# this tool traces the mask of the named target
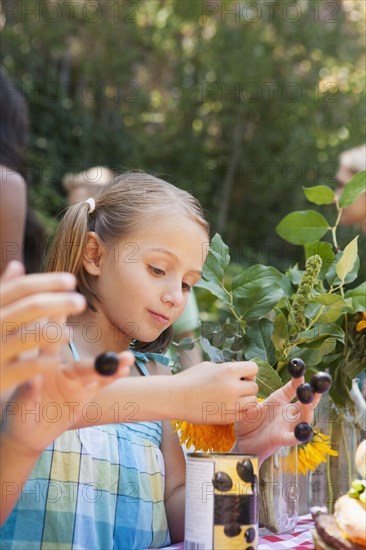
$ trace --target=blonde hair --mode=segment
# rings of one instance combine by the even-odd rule
[[[363,145],[356,147],[343,152],[339,155],[340,161],[340,165],[346,168],[355,173],[366,170],[366,145]]]
[[[96,302],[100,302],[92,283],[93,279],[83,267],[84,252],[89,231],[95,232],[105,245],[111,245],[142,230],[150,218],[158,217],[176,216],[182,214],[198,224],[208,236],[209,226],[204,217],[201,206],[193,196],[165,181],[143,172],[129,172],[119,176],[103,188],[95,197],[95,210],[89,214],[89,204],[85,202],[78,203],[68,208],[64,217],[61,221],[50,249],[46,265],[46,271],[68,271],[76,276],[78,283],[78,291],[84,295],[90,308],[96,312]],[[167,347],[172,335],[172,327],[169,327],[154,343],[136,343],[136,349],[147,351],[161,351]]]

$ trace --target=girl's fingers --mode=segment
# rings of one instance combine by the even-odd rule
[[[314,394],[314,399],[311,403],[307,405],[302,405],[301,403],[301,410],[302,414],[301,417],[301,421],[304,422],[312,423],[314,415],[314,411],[318,405],[321,399],[321,394],[317,393]]]
[[[16,300],[20,299],[33,294],[48,292],[60,292],[74,290],[76,286],[76,280],[73,274],[67,273],[56,273],[49,273],[33,274],[2,281],[0,292],[0,298],[1,306],[4,307]]]
[[[296,396],[296,390],[299,385],[304,382],[304,376],[297,379],[293,378],[287,383],[272,394],[269,399],[273,401],[277,400],[279,402],[286,402],[290,403]]]
[[[220,364],[216,364],[218,368],[222,368],[224,366],[230,373],[230,371],[234,373],[242,380],[254,380],[258,372],[258,367],[256,363],[251,361],[242,361],[238,362],[228,362]]]
[[[301,443],[300,441],[295,438],[293,431],[288,431],[290,432],[283,432],[281,446],[295,446]]]
[[[49,355],[45,355],[41,357],[27,361],[15,361],[6,365],[6,368],[2,367],[1,372],[1,393],[13,386],[23,383],[32,378],[36,375],[50,369],[57,368],[59,361],[58,357],[53,354]]]
[[[240,381],[240,385],[239,387],[241,396],[255,396],[258,392],[258,386],[254,381],[250,381],[246,380],[247,381]]]
[[[18,261],[11,261],[6,267],[1,277],[1,284],[2,284],[9,280],[13,279],[22,275],[24,275],[24,267],[22,263]]]
[[[9,323],[15,325],[19,325],[35,321],[44,317],[52,317],[62,315],[68,316],[80,313],[85,308],[86,302],[83,296],[74,292],[63,293],[41,293],[25,297],[7,306],[2,308],[1,315],[2,323]]]

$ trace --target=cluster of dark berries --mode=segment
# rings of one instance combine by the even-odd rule
[[[317,393],[322,394],[328,392],[331,386],[332,382],[331,376],[325,372],[318,372],[313,375],[309,383],[300,384],[297,388],[296,394],[299,401],[304,404],[308,404],[312,402],[314,398],[314,394]],[[298,424],[295,428],[294,432],[295,436],[298,440],[303,442],[310,441],[313,435],[313,431],[311,427],[308,423],[303,422]],[[305,362],[298,358],[293,358],[288,365],[288,373],[294,378],[299,378],[305,374],[306,370]]]

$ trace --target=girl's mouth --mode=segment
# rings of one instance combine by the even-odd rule
[[[162,314],[157,313],[150,310],[148,310],[149,313],[153,319],[157,322],[162,325],[165,325],[169,324],[170,320],[170,318]]]

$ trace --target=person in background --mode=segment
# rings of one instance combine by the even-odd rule
[[[25,158],[25,153],[27,142],[28,126],[27,107],[24,98],[6,76],[4,71],[0,68],[0,209],[0,227],[1,253],[0,274],[4,271],[7,264],[12,260],[19,260],[24,262],[27,274],[40,271],[46,239],[45,230],[28,203],[27,194],[29,183]]]
[[[62,180],[63,187],[67,191],[68,203],[70,206],[79,202],[82,202],[88,199],[89,197],[94,198],[99,191],[115,177],[115,173],[107,167],[103,166],[95,166],[79,173],[72,173],[72,172],[65,174]]]
[[[347,150],[340,154],[339,159],[339,168],[336,176],[338,184],[336,191],[336,196],[338,200],[343,191],[344,187],[353,176],[359,172],[366,170],[366,145],[363,145]],[[366,236],[366,191],[355,199],[351,205],[343,209],[340,221],[340,224],[346,226],[355,225],[359,226],[361,232]],[[366,398],[366,373],[362,373],[359,378],[359,387],[365,400]]]
[[[366,170],[366,145],[361,145],[361,146],[347,150],[340,154],[339,159],[339,168],[336,177],[338,184],[336,195],[339,198],[347,182],[358,172]],[[362,233],[366,235],[366,191],[358,197],[349,207],[343,209],[343,210],[340,222],[341,225],[358,225]]]

